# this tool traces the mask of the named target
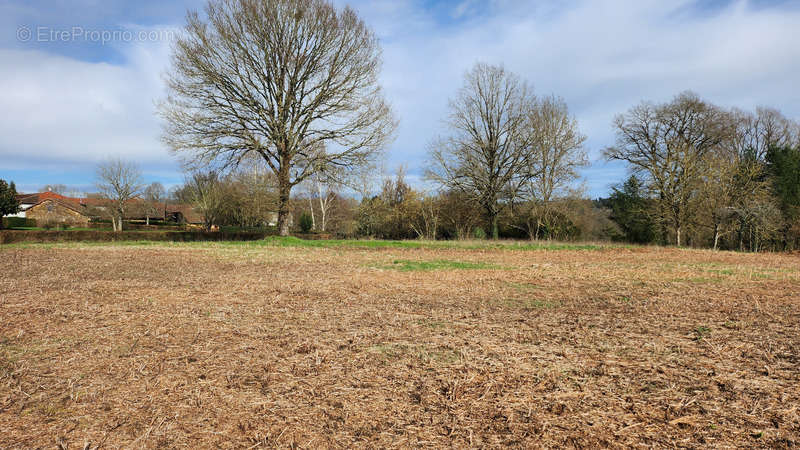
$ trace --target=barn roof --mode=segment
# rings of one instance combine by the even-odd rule
[[[42,192],[40,193],[17,194],[16,198],[20,203],[31,204],[36,204],[46,199],[51,199],[70,202],[73,203],[80,204],[83,199],[68,197],[58,194],[54,192]]]

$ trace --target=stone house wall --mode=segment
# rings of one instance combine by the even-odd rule
[[[89,217],[84,215],[77,211],[58,202],[49,199],[39,203],[26,210],[26,218],[36,220],[37,226],[42,226],[48,224],[66,224],[72,226],[88,226],[89,221]]]

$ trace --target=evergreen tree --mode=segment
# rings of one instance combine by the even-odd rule
[[[13,181],[9,184],[4,180],[0,179],[0,217],[15,214],[19,211],[19,203],[16,197],[17,195],[15,185]],[[2,228],[2,220],[0,220],[0,228]]]
[[[613,192],[609,198],[602,200],[602,203],[612,211],[610,218],[619,225],[624,234],[626,241],[637,243],[650,243],[654,241],[656,236],[654,223],[649,214],[651,201],[644,193],[642,183],[636,176],[632,176],[620,187],[614,187]]]
[[[767,153],[767,170],[772,182],[774,192],[779,202],[782,211],[787,220],[792,220],[800,217],[800,148],[782,147],[771,147]]]
[[[778,146],[771,146],[768,151],[766,157],[767,171],[774,195],[782,213],[783,223],[781,227],[782,239],[782,244],[785,249],[794,249],[800,245],[800,147]]]

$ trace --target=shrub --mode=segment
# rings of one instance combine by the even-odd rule
[[[473,237],[476,239],[486,239],[486,234],[484,230],[480,227],[476,227],[473,232]]]
[[[7,217],[2,219],[3,223],[3,228],[23,228],[36,227],[37,225],[35,219],[30,219],[19,217]]]
[[[52,230],[61,231],[68,230],[71,226],[70,224],[57,222],[47,221],[40,226],[46,230]]]
[[[271,233],[235,232],[202,232],[180,231],[127,231],[122,233],[94,230],[77,230],[66,233],[55,230],[48,231],[42,230],[0,231],[0,244],[22,242],[98,242],[121,241],[151,241],[184,242],[219,241],[254,241],[266,238]]]
[[[303,212],[299,219],[299,224],[300,228],[303,233],[308,233],[313,226],[313,220],[308,212]]]

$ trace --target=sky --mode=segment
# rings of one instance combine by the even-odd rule
[[[758,106],[773,106],[791,118],[800,118],[800,0],[486,0],[435,1],[431,0],[334,0],[340,7],[349,4],[378,35],[383,51],[382,85],[400,123],[394,141],[386,150],[384,169],[387,174],[404,165],[408,180],[421,190],[433,188],[423,178],[430,141],[446,131],[443,124],[448,102],[462,84],[464,73],[477,62],[500,64],[529,82],[536,94],[562,96],[587,138],[585,148],[592,164],[582,171],[581,183],[590,197],[603,196],[628,174],[624,164],[604,161],[601,150],[614,143],[613,117],[644,101],[663,102],[688,89],[721,106],[751,110]],[[168,65],[171,41],[184,23],[187,9],[202,10],[205,1],[121,0],[0,0],[0,178],[15,181],[19,192],[34,192],[47,184],[64,184],[80,191],[93,191],[95,165],[113,156],[138,162],[146,182],[159,181],[168,187],[184,180],[179,162],[160,141],[161,123],[155,113],[158,100],[164,97],[163,74]]]

